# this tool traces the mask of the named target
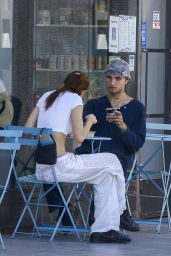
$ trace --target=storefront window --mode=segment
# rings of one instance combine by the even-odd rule
[[[68,73],[74,70],[80,70],[88,73],[91,83],[90,89],[88,91],[85,100],[103,95],[105,91],[103,72],[108,62],[113,58],[123,58],[132,63],[132,70],[135,74],[136,46],[136,4],[133,9],[129,7],[131,1],[122,1],[122,5],[117,3],[118,1],[101,0],[91,1],[83,0],[81,1],[77,0],[73,1],[55,0],[48,1],[44,0],[35,0],[35,6],[34,29],[34,67],[33,88],[34,94],[33,96],[35,103],[44,91],[54,89],[60,85]],[[111,45],[109,34],[110,26],[112,26],[110,16],[117,18],[118,28],[112,36],[115,37],[115,33],[118,33],[117,37],[120,42],[117,42],[117,50],[109,49],[109,45]],[[127,45],[132,42],[130,49]],[[131,39],[127,34],[133,35]],[[119,47],[121,43],[124,48]],[[121,24],[120,20],[125,22]],[[135,93],[135,86],[134,89],[134,95]],[[134,73],[133,78],[134,81]]]
[[[100,96],[103,92],[103,71],[107,64],[107,53],[108,45],[107,41],[108,33],[108,24],[107,1],[103,0],[93,1],[89,1],[85,0],[81,1],[77,0],[73,1],[53,1],[37,0],[35,6],[35,19],[34,28],[35,32],[34,57],[35,64],[34,71],[34,83],[35,100],[37,100],[44,91],[53,89],[61,85],[61,84],[68,73],[74,70],[80,70],[88,73],[92,84],[91,89],[88,91],[87,98]]]
[[[12,72],[13,82],[13,94],[20,99],[22,103],[21,116],[18,123],[23,124],[32,109],[41,95],[45,92],[59,87],[68,73],[75,70],[79,70],[87,73],[89,77],[91,84],[90,88],[87,93],[84,100],[100,96],[105,94],[105,84],[103,72],[108,62],[113,58],[122,58],[132,63],[132,67],[131,76],[132,76],[131,85],[128,89],[130,95],[136,96],[135,76],[136,72],[136,46],[129,49],[125,47],[123,51],[119,48],[115,51],[109,49],[110,43],[109,33],[111,25],[110,20],[111,17],[123,17],[123,21],[128,15],[128,21],[132,16],[136,24],[137,7],[137,0],[124,0],[120,1],[106,0],[37,0],[26,0],[18,1],[14,0],[13,17],[14,17],[13,40],[13,68]],[[136,27],[127,22],[125,26],[127,33],[130,28],[134,28],[134,34],[136,37]],[[119,38],[113,29],[113,38]],[[116,32],[119,33],[119,26]]]

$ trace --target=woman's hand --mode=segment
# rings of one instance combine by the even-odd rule
[[[120,111],[116,111],[114,115],[106,118],[106,119],[108,122],[116,124],[117,127],[123,132],[127,130],[127,127],[123,119],[122,113]]]
[[[87,123],[87,121],[93,122],[92,123],[92,125],[97,123],[97,120],[95,115],[94,114],[90,114],[85,117]]]

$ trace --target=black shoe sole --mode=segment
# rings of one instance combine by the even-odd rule
[[[101,237],[97,238],[99,237],[94,238],[90,237],[90,243],[116,243],[125,244],[131,242],[131,238],[130,240],[113,240],[115,239],[111,240],[113,239],[105,239],[104,237],[104,239]]]
[[[123,242],[119,241],[101,241],[97,240],[99,241],[95,240],[90,240],[90,243],[115,243],[126,244],[130,242],[131,242],[131,240],[129,241],[123,241],[125,242],[121,241]]]
[[[120,229],[122,230],[126,230],[132,232],[139,232],[140,230],[140,228],[135,227],[137,228],[123,226],[121,224]]]

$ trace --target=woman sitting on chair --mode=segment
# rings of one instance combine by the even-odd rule
[[[88,76],[80,71],[74,71],[68,75],[64,81],[63,86],[59,89],[45,93],[39,100],[36,106],[29,117],[25,125],[30,127],[47,128],[51,128],[53,131],[53,136],[57,146],[57,161],[55,165],[55,170],[56,176],[59,182],[68,182],[70,183],[87,182],[94,185],[95,221],[91,227],[91,231],[90,242],[95,243],[126,243],[132,241],[129,237],[119,231],[120,217],[125,208],[125,183],[123,171],[120,163],[118,159],[114,154],[106,153],[75,155],[72,153],[66,152],[65,145],[67,135],[72,133],[75,142],[81,144],[86,138],[93,124],[97,122],[96,117],[92,114],[88,115],[84,124],[82,118],[83,106],[82,97],[89,84]],[[38,179],[43,179],[49,182],[53,182],[54,178],[50,165],[36,164],[36,174]]]

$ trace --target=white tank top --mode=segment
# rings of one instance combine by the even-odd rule
[[[83,105],[82,99],[78,94],[70,92],[65,92],[57,97],[52,106],[45,110],[45,104],[46,98],[54,91],[51,91],[46,93],[41,97],[37,103],[38,109],[39,107],[39,112],[37,126],[39,128],[50,128],[54,131],[62,132],[66,135],[70,134],[72,131],[71,116],[71,112],[76,106]]]

